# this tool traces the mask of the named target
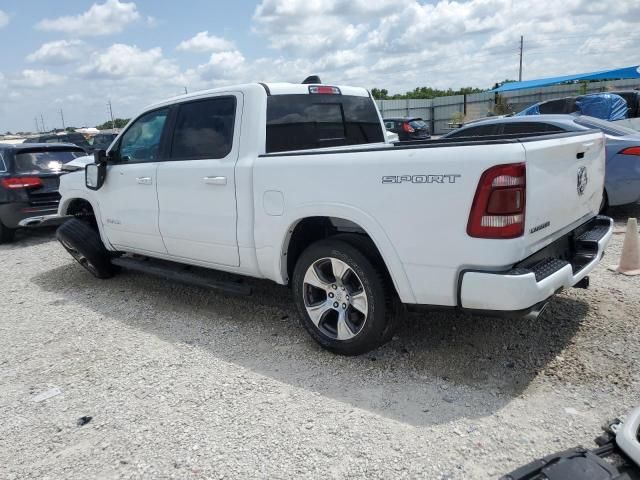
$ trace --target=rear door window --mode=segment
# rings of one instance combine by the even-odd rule
[[[182,104],[179,107],[173,137],[171,152],[171,159],[218,159],[226,157],[232,149],[236,106],[235,97],[219,97]]]
[[[383,130],[373,101],[368,97],[313,94],[297,94],[293,95],[275,95],[268,97],[267,108],[266,153],[312,149],[326,147],[353,145],[384,142]]]

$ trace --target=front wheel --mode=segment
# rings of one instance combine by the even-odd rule
[[[292,282],[294,300],[299,312],[302,324],[315,341],[328,350],[345,355],[359,355],[376,348],[387,341],[401,309],[398,298],[380,262],[369,252],[363,252],[351,242],[330,238],[313,244],[302,253],[295,267]]]
[[[111,263],[111,256],[104,246],[98,232],[92,228],[86,223],[80,220],[74,218],[67,221],[60,226],[56,233],[56,237],[69,254],[84,268],[97,278],[104,279],[112,277],[115,272],[115,268]]]

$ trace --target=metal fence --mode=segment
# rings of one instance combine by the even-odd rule
[[[412,116],[421,118],[430,124],[431,130],[436,135],[444,134],[453,128],[452,120],[457,116],[463,116],[465,121],[483,117],[495,108],[496,94],[490,91],[475,94],[451,96],[429,99],[376,100],[383,118]],[[531,105],[542,101],[561,97],[577,95],[584,93],[583,84],[569,84],[505,92],[499,94],[505,99],[512,111],[517,112]],[[592,82],[585,85],[587,93],[603,92],[612,89],[620,90],[638,88],[640,84],[637,80],[619,80],[615,81]]]

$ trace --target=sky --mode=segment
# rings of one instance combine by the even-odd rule
[[[264,0],[248,1],[185,0],[168,2],[153,0],[113,0],[52,2],[48,0],[0,0],[0,132],[33,131],[42,116],[46,130],[62,127],[61,109],[67,126],[93,126],[107,120],[109,99],[116,117],[132,117],[146,105],[188,91],[256,81],[280,81],[301,82],[307,75],[318,74],[325,83],[385,88],[392,93],[401,93],[419,86],[456,89],[465,86],[490,88],[498,81],[517,78],[520,35],[524,36],[523,79],[593,71],[640,64],[637,46],[640,36],[640,0]]]

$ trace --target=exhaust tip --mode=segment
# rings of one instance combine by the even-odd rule
[[[524,316],[525,319],[531,320],[535,320],[544,312],[547,307],[549,303],[548,301],[544,301],[534,306],[529,313]]]

